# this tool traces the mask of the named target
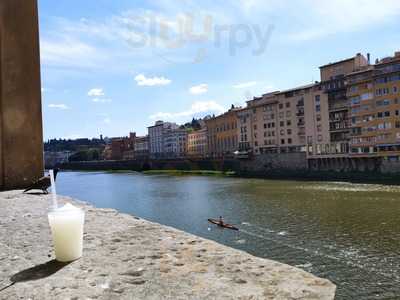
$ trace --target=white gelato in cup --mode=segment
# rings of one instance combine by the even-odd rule
[[[53,210],[48,213],[48,217],[53,239],[53,241],[55,252],[56,260],[62,262],[69,262],[78,259],[82,256],[83,240],[84,212],[83,210],[68,203],[62,207]]]

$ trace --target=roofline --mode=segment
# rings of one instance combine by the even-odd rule
[[[369,68],[362,70],[355,71],[350,73],[346,75],[346,77],[350,76],[354,76],[355,75],[364,73],[371,72],[375,70],[374,65],[370,65]]]
[[[339,61],[327,64],[319,67],[320,69],[328,67],[342,63],[347,62],[353,60],[355,60],[356,57],[351,57],[353,58],[350,58]]]
[[[285,93],[297,91],[301,90],[310,89],[316,86],[320,85],[320,82],[316,83],[315,83],[307,85],[301,86],[286,90],[281,91],[275,94],[278,95],[285,94]]]

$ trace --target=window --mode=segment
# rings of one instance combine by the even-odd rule
[[[284,127],[284,121],[280,121],[280,127]]]
[[[267,124],[265,123],[263,125],[265,130],[267,128]]]
[[[291,126],[291,120],[287,120],[287,126]]]
[[[292,139],[290,137],[288,140],[288,144],[292,144]]]
[[[316,95],[315,98],[315,102],[318,103],[320,102],[320,95]]]
[[[255,142],[255,146],[257,147],[258,146],[258,142],[256,140]]]
[[[318,135],[318,142],[322,142],[323,138],[322,135]]]
[[[283,139],[281,139],[281,143],[282,145],[285,144],[285,140]]]
[[[285,135],[285,131],[283,129],[281,130],[280,131],[280,135],[283,135],[281,136]]]
[[[287,134],[290,135],[292,134],[292,130],[291,129],[287,129]]]
[[[283,104],[281,102],[279,105],[279,109],[283,109]]]
[[[257,130],[257,125],[254,125],[254,130]]]
[[[316,117],[317,122],[320,122],[321,120],[321,115],[318,114]]]
[[[290,102],[286,102],[286,108],[290,108]]]
[[[284,116],[284,112],[280,112],[279,114],[279,118],[283,118]]]
[[[317,105],[315,106],[316,112],[320,112],[321,110],[321,109],[320,105]]]
[[[291,117],[291,111],[286,111],[286,117],[289,117],[287,118]]]
[[[322,126],[321,125],[317,125],[317,131],[320,132],[322,131]]]

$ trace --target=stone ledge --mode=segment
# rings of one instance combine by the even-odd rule
[[[46,210],[51,200],[49,195],[25,195],[18,191],[0,192],[0,289],[11,285],[0,292],[0,299],[207,299],[334,299],[335,287],[330,281],[318,278],[302,270],[269,260],[255,257],[248,254],[187,233],[109,209],[99,209],[66,197],[61,197],[61,202],[69,201],[84,208],[86,212],[84,243],[84,256],[76,262],[65,265],[55,263],[51,243],[50,231],[47,221]]]

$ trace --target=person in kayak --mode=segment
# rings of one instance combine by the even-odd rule
[[[220,226],[224,226],[224,222],[222,216],[219,217],[219,221],[218,225]]]

